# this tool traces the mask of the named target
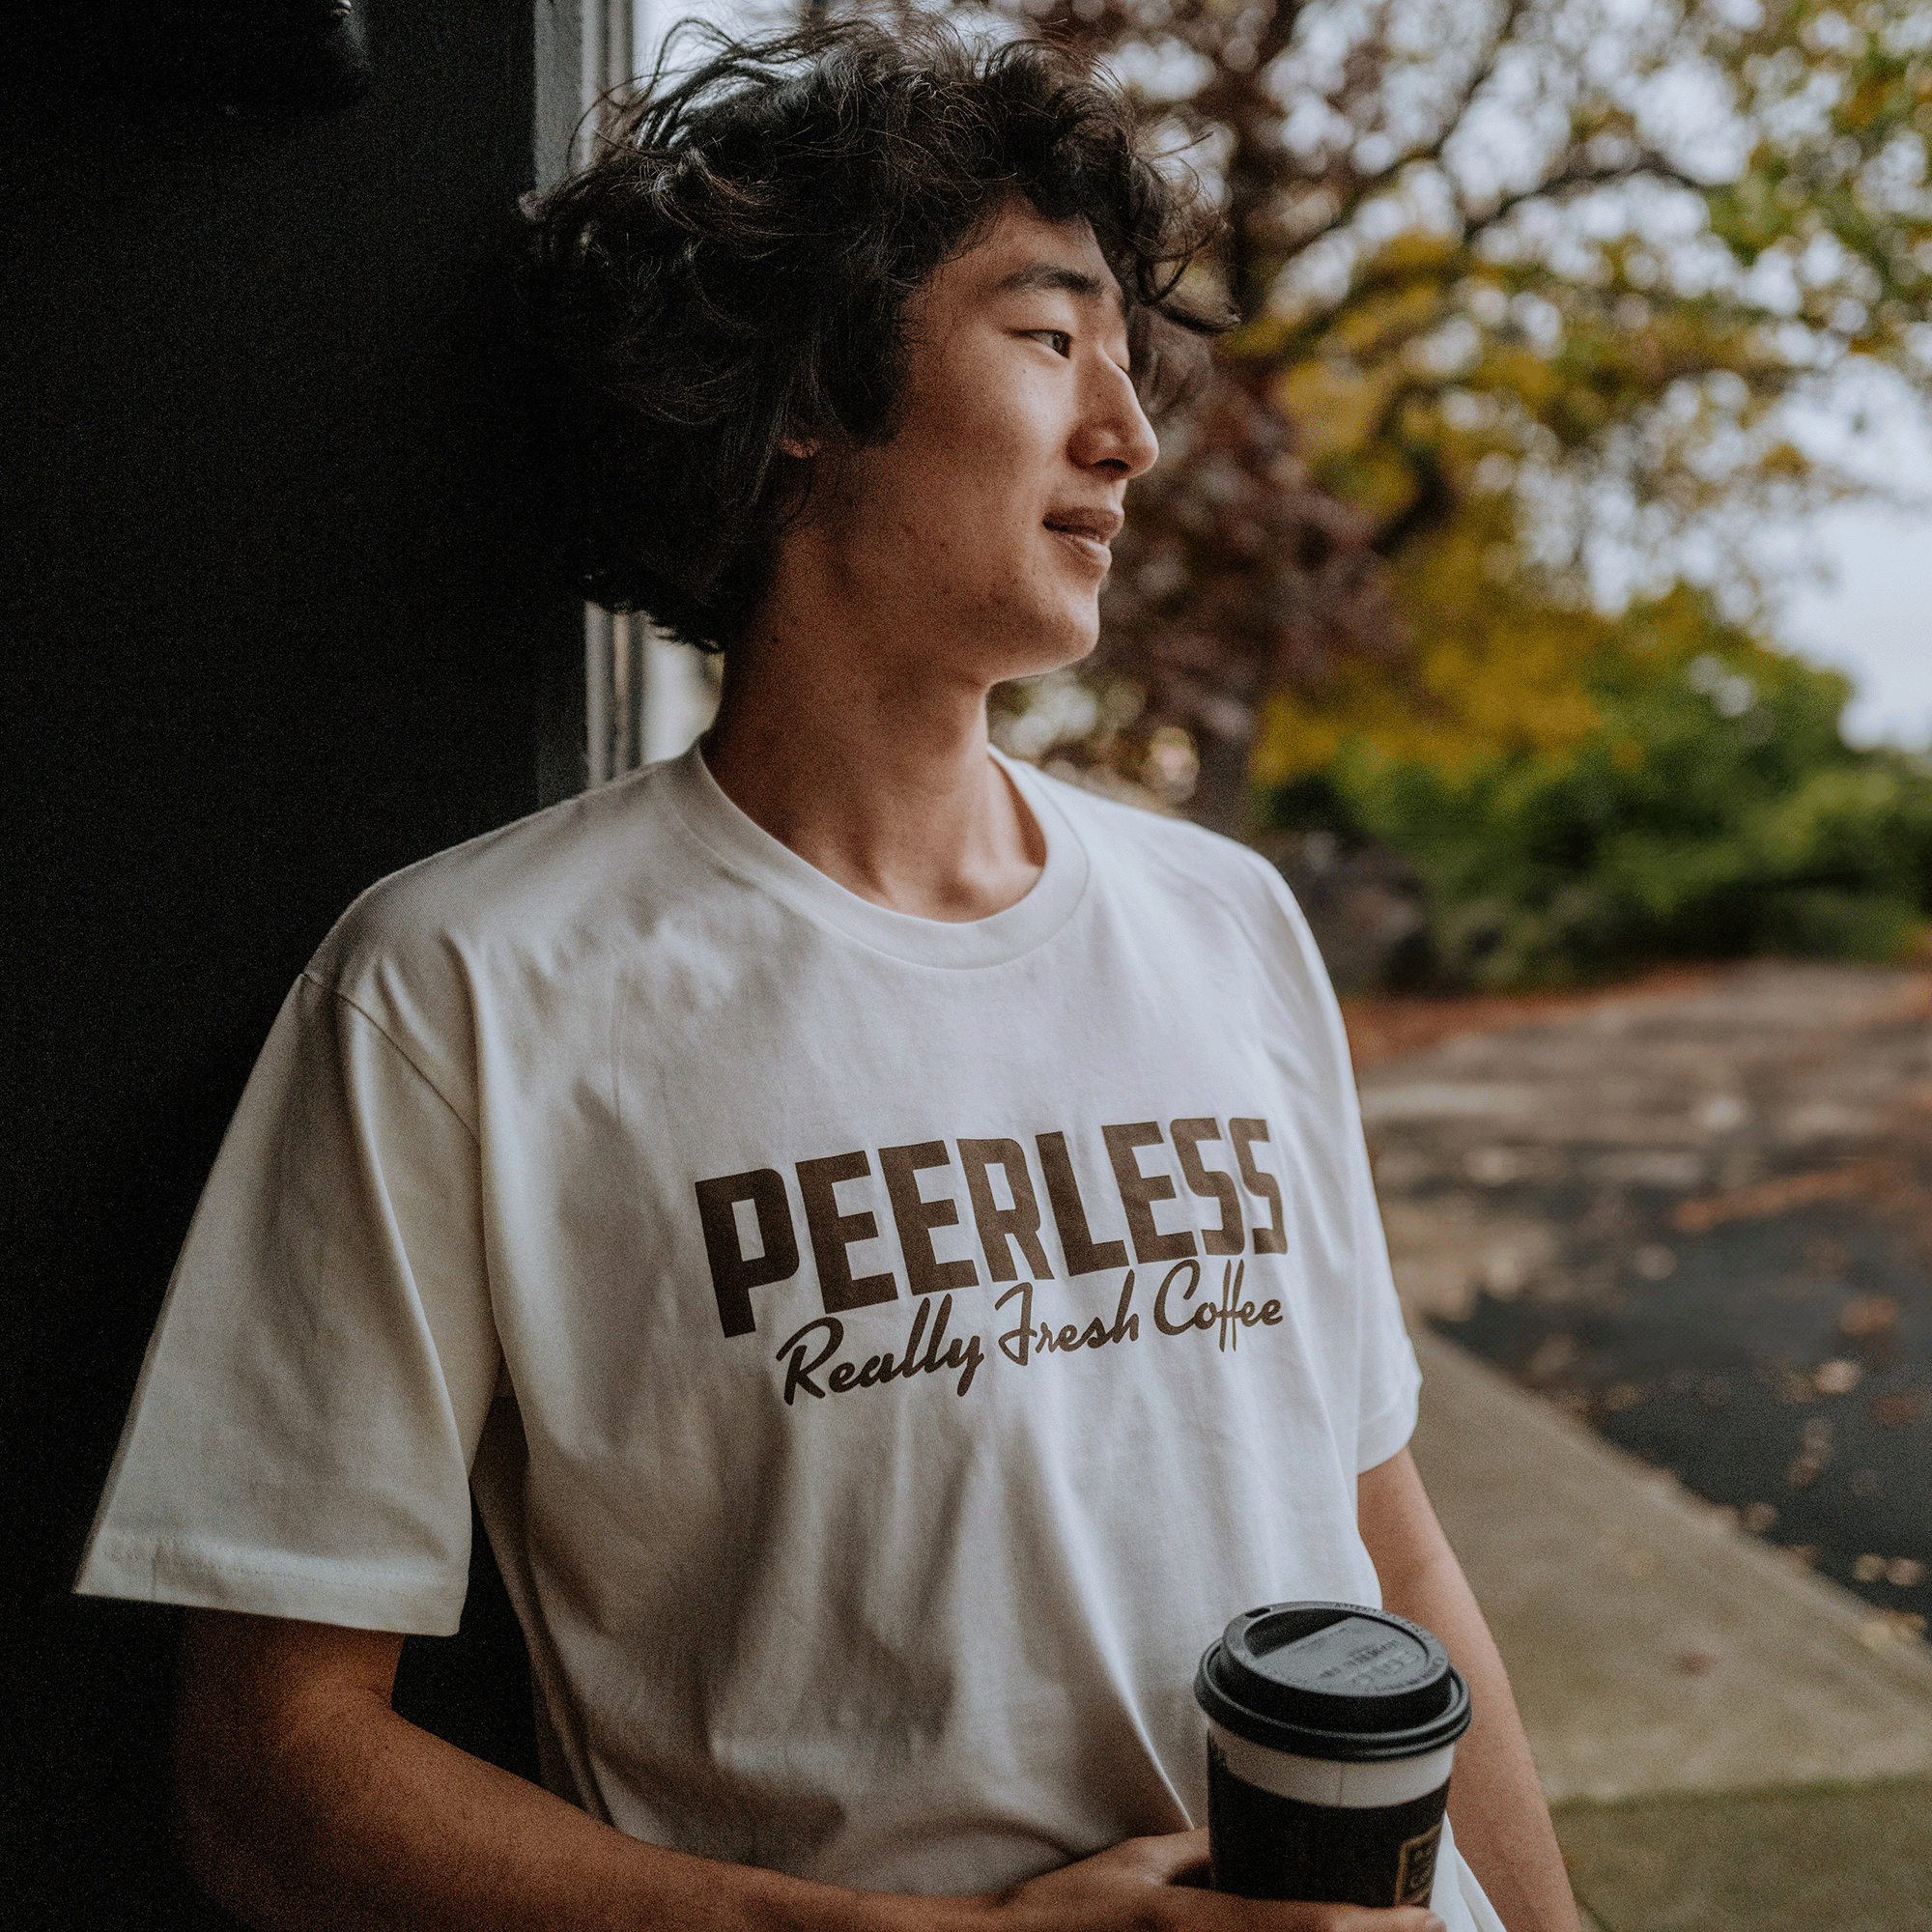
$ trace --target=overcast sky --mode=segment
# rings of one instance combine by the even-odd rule
[[[1788,534],[1795,546],[1811,548],[1830,566],[1833,582],[1800,589],[1789,602],[1781,641],[1853,675],[1859,690],[1845,720],[1847,736],[1860,743],[1890,742],[1920,750],[1932,744],[1932,435],[1908,398],[1874,387],[1866,411],[1873,427],[1858,441],[1847,435],[1843,418],[1812,423],[1804,442],[1911,500],[1893,509],[1880,504],[1848,505],[1813,518]]]
[[[1932,599],[1928,599],[1928,577],[1932,577],[1932,512],[1906,517],[1845,509],[1819,520],[1814,533],[1835,563],[1838,582],[1831,590],[1807,590],[1793,601],[1787,641],[1812,659],[1847,671],[1858,682],[1858,694],[1844,720],[1846,736],[1859,743],[1889,742],[1920,750],[1932,743]]]

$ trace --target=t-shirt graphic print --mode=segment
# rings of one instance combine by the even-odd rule
[[[1106,1151],[1127,1236],[1095,1240],[1064,1128],[1035,1134],[1033,1156],[1012,1137],[938,1139],[876,1150],[876,1176],[886,1197],[900,1269],[855,1276],[850,1249],[881,1239],[880,1216],[868,1208],[840,1208],[838,1184],[871,1181],[875,1158],[863,1149],[793,1163],[799,1213],[789,1204],[787,1175],[773,1166],[698,1180],[695,1189],[721,1326],[726,1337],[754,1331],[751,1290],[794,1279],[802,1263],[797,1224],[806,1225],[823,1310],[779,1346],[785,1404],[942,1372],[955,1375],[954,1393],[966,1396],[986,1358],[980,1333],[951,1336],[955,1295],[990,1281],[994,1317],[1012,1306],[1012,1326],[996,1336],[1000,1350],[1019,1368],[1040,1355],[1139,1341],[1142,1316],[1133,1308],[1139,1268],[1165,1269],[1149,1294],[1152,1333],[1172,1337],[1212,1331],[1224,1352],[1247,1327],[1281,1325],[1283,1301],[1243,1296],[1246,1262],[1222,1262],[1219,1295],[1194,1301],[1203,1280],[1201,1257],[1244,1255],[1251,1235],[1258,1255],[1287,1252],[1280,1183],[1256,1160],[1255,1144],[1271,1138],[1264,1118],[1233,1117],[1227,1133],[1243,1187],[1261,1202],[1267,1222],[1247,1230],[1234,1175],[1205,1164],[1201,1145],[1225,1139],[1219,1120],[1208,1115],[1170,1122],[1173,1152],[1190,1192],[1215,1203],[1219,1219],[1206,1231],[1157,1225],[1155,1204],[1177,1201],[1174,1178],[1143,1170],[1141,1150],[1169,1148],[1159,1122],[1105,1123],[1096,1132]],[[1057,1278],[1041,1241],[1042,1199],[1050,1204],[1062,1277],[1124,1270],[1110,1320],[1054,1321],[1045,1295],[1036,1326],[1036,1286]],[[845,1357],[848,1314],[899,1300],[901,1284],[918,1305],[904,1346],[858,1359]],[[980,1259],[963,1250],[942,1260],[936,1241],[944,1229],[961,1229],[947,1246],[964,1248],[960,1203],[953,1195],[921,1189],[963,1185]]]

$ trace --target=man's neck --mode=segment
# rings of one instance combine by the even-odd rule
[[[728,662],[719,718],[702,745],[707,765],[724,794],[757,824],[839,885],[867,900],[909,915],[952,923],[987,918],[1018,901],[1038,878],[1047,855],[1039,828],[987,749],[984,691],[937,684],[914,672],[900,679],[872,661],[867,676],[848,674],[823,656],[754,647]]]

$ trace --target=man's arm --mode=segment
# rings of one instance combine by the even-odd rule
[[[1457,1747],[1449,1807],[1457,1843],[1510,1932],[1577,1932],[1578,1918],[1528,1746],[1503,1663],[1471,1591],[1433,1510],[1406,1448],[1358,1479],[1358,1526],[1381,1583],[1384,1606],[1437,1634],[1468,1683],[1474,1709],[1472,1727]]]
[[[1439,1920],[1418,1910],[1382,1912],[1351,1907],[1258,1904],[1199,1889],[1206,1833],[1135,1840],[999,1893],[961,1898],[866,1893],[693,1857],[634,1840],[524,1780],[476,1759],[402,1719],[390,1707],[400,1635],[199,1610],[188,1615],[184,1636],[176,1746],[177,1830],[185,1861],[213,1898],[261,1932],[1442,1932]]]

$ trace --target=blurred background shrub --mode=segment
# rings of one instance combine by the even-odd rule
[[[1447,754],[1384,723],[1391,713],[1367,696],[1354,730],[1332,705],[1319,722],[1337,741],[1320,762],[1293,762],[1298,717],[1284,705],[1258,760],[1275,781],[1259,788],[1258,818],[1320,923],[1345,925],[1363,852],[1385,846],[1406,860],[1421,890],[1417,916],[1332,961],[1344,982],[1492,987],[1575,983],[1663,959],[1709,959],[1757,952],[1884,961],[1914,948],[1932,904],[1932,761],[1890,751],[1852,751],[1837,734],[1846,680],[1763,645],[1714,614],[1708,595],[1681,586],[1660,601],[1634,604],[1617,620],[1576,619],[1595,636],[1572,690],[1591,713],[1565,744],[1471,744]]]

